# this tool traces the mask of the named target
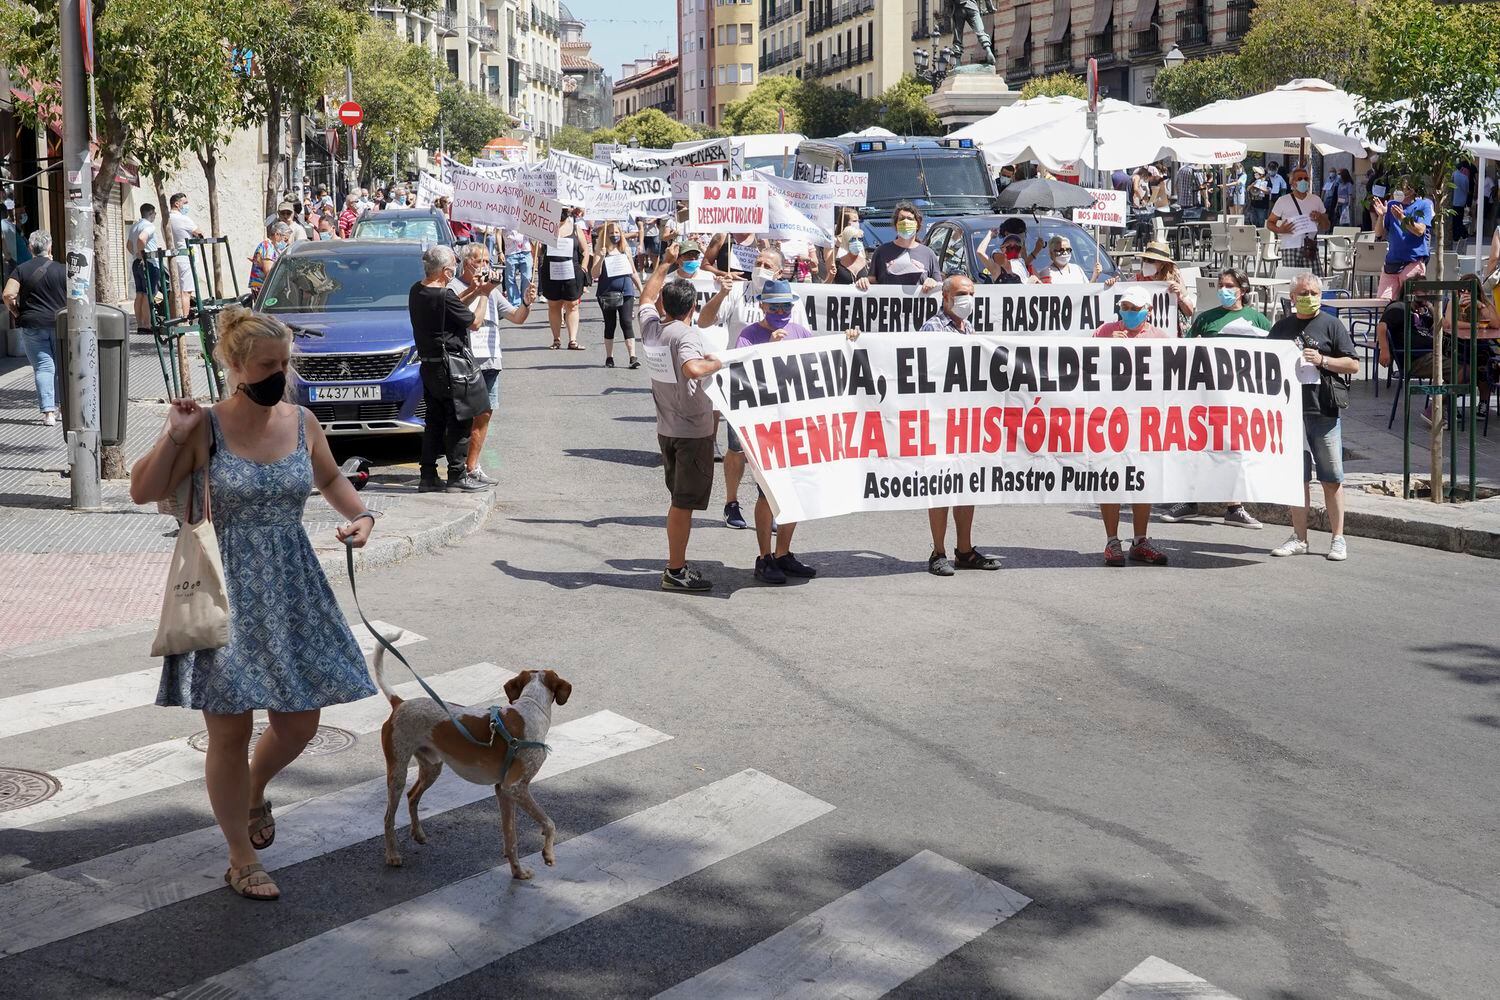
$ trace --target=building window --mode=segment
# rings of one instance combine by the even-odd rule
[[[740,70],[741,76],[741,82],[749,84],[754,82],[753,71],[753,64],[741,64]]]
[[[753,26],[747,22],[740,25],[740,44],[748,45],[753,43]]]

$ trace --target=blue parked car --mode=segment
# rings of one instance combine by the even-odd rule
[[[408,289],[422,278],[422,243],[411,240],[296,241],[278,258],[255,304],[255,309],[275,316],[296,332],[290,382],[296,402],[311,409],[327,434],[388,434],[421,431],[424,411],[418,364],[408,310]]]

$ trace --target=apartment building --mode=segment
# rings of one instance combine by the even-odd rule
[[[680,78],[680,61],[665,50],[658,50],[652,58],[636,60],[622,65],[619,79],[614,83],[612,95],[614,121],[618,122],[631,114],[654,108],[673,118],[678,118]]]
[[[758,0],[761,42],[757,61],[762,75],[789,75],[865,96],[877,96],[914,69],[913,39],[927,39],[925,2],[921,4],[923,23],[919,33],[915,20],[919,3],[913,0]]]
[[[749,95],[758,80],[759,41],[754,0],[678,0],[678,31],[681,83],[682,121],[695,125],[717,126],[727,106]]]
[[[563,93],[564,125],[577,127],[588,131],[609,126],[613,121],[611,80],[602,67],[591,58],[592,44],[584,38],[586,23],[575,18],[566,6],[561,5],[561,67],[563,75]]]
[[[1169,59],[1194,58],[1237,49],[1249,29],[1252,0],[1024,0],[1002,6],[993,19],[992,33],[1010,87],[1017,88],[1029,78],[1057,72],[1084,73],[1090,56],[1097,60],[1102,94],[1138,104],[1155,104],[1154,78]]]

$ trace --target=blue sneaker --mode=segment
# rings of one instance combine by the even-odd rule
[[[738,501],[732,501],[725,504],[724,509],[724,520],[726,525],[732,529],[743,530],[749,527],[743,516],[740,505]]]
[[[761,556],[756,559],[754,574],[755,578],[765,583],[775,585],[784,585],[787,581],[787,575],[778,564],[777,560],[771,556]]]

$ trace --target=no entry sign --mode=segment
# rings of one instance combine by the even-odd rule
[[[363,113],[361,106],[353,101],[347,101],[340,105],[338,112],[339,119],[344,125],[352,128],[362,123]]]

